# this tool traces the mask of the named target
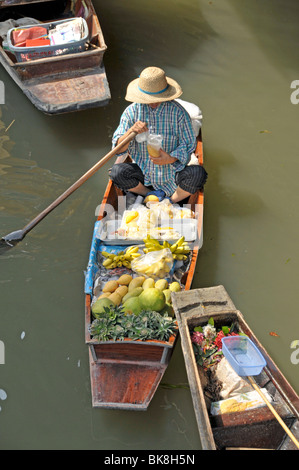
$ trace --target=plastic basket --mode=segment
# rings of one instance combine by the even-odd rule
[[[7,34],[7,44],[10,51],[14,53],[18,62],[22,62],[61,55],[85,51],[85,44],[88,40],[89,34],[88,26],[84,18],[81,18],[83,25],[83,35],[80,40],[62,44],[30,47],[18,47],[13,45],[11,41],[12,33],[16,28],[10,29]],[[39,25],[48,29],[48,30],[58,24],[66,23],[67,22],[72,21],[76,18],[71,18],[63,20],[47,23],[42,23]],[[38,25],[34,25],[28,25],[19,27],[18,29],[27,29]]]
[[[246,336],[239,335],[241,336],[227,336],[222,339],[222,351],[224,355],[237,374],[241,376],[252,376],[259,375],[264,367],[266,366],[266,361],[254,343]]]

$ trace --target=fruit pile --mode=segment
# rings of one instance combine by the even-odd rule
[[[169,284],[167,280],[161,279],[155,282],[152,278],[146,278],[143,276],[138,276],[134,278],[130,274],[126,274],[119,277],[118,280],[113,280],[106,282],[102,289],[102,293],[92,305],[91,309],[94,317],[99,319],[104,313],[106,308],[122,305],[122,309],[125,314],[133,314],[138,315],[142,310],[159,312],[165,314],[173,316],[173,311],[171,303],[171,291],[176,292],[181,290],[180,284],[175,281]]]

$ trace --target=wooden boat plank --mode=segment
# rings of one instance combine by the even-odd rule
[[[230,413],[214,417],[209,416],[203,391],[203,384],[199,367],[196,362],[191,341],[190,332],[194,327],[207,322],[212,315],[216,324],[229,324],[233,320],[237,321],[242,331],[250,337],[261,351],[267,362],[266,366],[260,376],[255,377],[259,386],[266,386],[275,399],[275,407],[288,426],[294,428],[294,433],[298,439],[299,400],[298,396],[251,330],[241,313],[237,310],[223,286],[191,290],[172,294],[172,300],[179,327],[182,347],[199,434],[203,448],[208,449],[243,447],[279,448],[283,446],[294,449],[294,445],[267,407],[249,411]]]
[[[166,368],[166,365],[150,365],[131,363],[116,363],[110,362],[102,364],[94,362],[90,350],[90,369],[92,389],[93,391],[92,398],[93,406],[100,408],[136,410],[147,410],[150,402],[158,386]]]
[[[24,89],[24,93],[31,98],[37,108],[47,114],[54,114],[75,111],[79,109],[83,103],[85,109],[96,106],[105,106],[109,101],[111,97],[108,83],[104,68],[100,68],[98,74],[93,71],[89,74],[80,74],[76,76],[68,78],[58,75],[54,80],[53,75],[50,80],[28,81]]]

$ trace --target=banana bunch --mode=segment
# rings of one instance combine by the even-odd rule
[[[164,241],[162,245],[156,239],[148,237],[143,240],[145,244],[145,248],[142,250],[146,253],[153,251],[161,250],[165,248],[169,248],[172,253],[174,259],[181,260],[185,260],[190,252],[190,248],[185,240],[184,235],[176,242],[171,245],[168,241]]]
[[[171,251],[174,259],[181,260],[186,260],[191,250],[188,244],[185,240],[184,236],[182,236],[179,240],[170,246],[169,248]]]
[[[137,246],[130,246],[126,251],[122,251],[116,254],[110,253],[103,251],[102,254],[106,259],[102,263],[105,268],[108,269],[113,269],[117,267],[121,267],[124,266],[128,268],[131,268],[131,263],[134,259],[139,257],[141,255],[138,252],[139,247]]]
[[[145,245],[145,248],[143,249],[144,253],[148,253],[152,251],[156,251],[164,249],[163,248],[163,247],[159,242],[159,241],[155,239],[150,237],[150,235],[148,235],[146,239],[143,240]]]

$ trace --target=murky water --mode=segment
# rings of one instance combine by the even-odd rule
[[[112,133],[126,104],[123,98],[127,83],[148,65],[161,66],[183,86],[185,100],[199,104],[204,114],[203,131],[206,167],[209,174],[206,190],[204,242],[199,258],[193,288],[223,284],[250,325],[295,389],[299,393],[299,365],[291,362],[291,342],[299,338],[297,303],[298,247],[298,121],[299,105],[291,103],[291,83],[299,78],[298,20],[299,7],[297,2],[288,0],[157,1],[146,2],[113,0],[107,3],[94,0],[108,47],[105,63],[112,95],[111,103],[105,108],[57,117],[45,116],[34,108],[1,68],[0,78],[5,84],[5,105],[1,105],[0,129],[1,225],[2,236],[23,227],[110,150]],[[169,449],[201,449],[189,390],[184,388],[168,389],[160,386],[148,411],[135,413],[92,409],[89,378],[88,353],[84,341],[84,272],[87,262],[96,208],[100,201],[107,182],[109,163],[38,225],[19,245],[2,256],[0,261],[1,315],[0,340],[5,344],[5,364],[0,365],[0,449],[104,449],[108,450]],[[175,385],[188,383],[179,343],[163,381]]]

